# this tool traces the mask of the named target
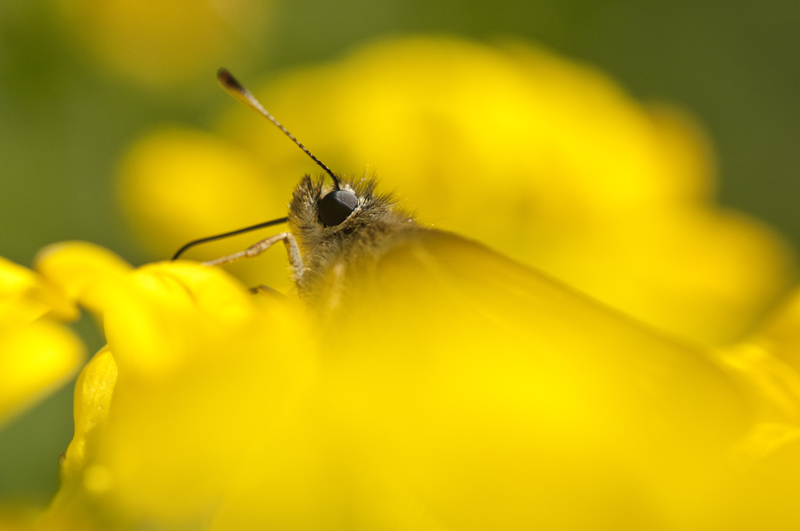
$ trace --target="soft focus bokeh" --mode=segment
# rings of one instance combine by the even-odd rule
[[[794,274],[792,253],[778,235],[757,220],[714,204],[714,165],[707,139],[692,118],[672,107],[638,103],[595,68],[571,62],[538,47],[517,41],[488,46],[457,38],[406,37],[374,41],[337,61],[297,70],[253,90],[280,116],[293,116],[291,128],[339,171],[359,177],[376,174],[382,190],[394,190],[401,205],[414,211],[422,223],[473,238],[521,262],[536,267],[587,294],[662,331],[702,344],[719,345],[738,339],[750,330],[791,284]],[[150,132],[127,151],[120,170],[120,201],[142,241],[163,256],[200,234],[217,234],[225,227],[245,227],[260,222],[265,208],[278,213],[310,161],[304,153],[251,110],[239,105],[222,114],[216,136],[190,128],[166,127]],[[278,287],[287,280],[285,257],[273,252],[259,259],[239,262],[229,268],[251,285],[265,283]],[[185,257],[222,256],[236,251],[257,237],[250,234],[191,250]]]
[[[83,243],[49,247],[36,262],[43,277],[103,317],[108,345],[84,368],[75,387],[75,435],[61,462],[62,487],[42,518],[43,530],[104,529],[483,529],[674,530],[699,529],[794,530],[800,523],[796,509],[800,406],[795,358],[796,319],[792,308],[760,337],[725,350],[711,351],[673,341],[543,275],[469,241],[441,232],[430,232],[400,243],[368,269],[350,270],[361,282],[340,294],[342,304],[326,312],[290,297],[252,296],[244,285],[220,269],[186,261],[154,263],[135,270],[124,268],[106,251]]]
[[[317,65],[345,61],[350,54],[378,40],[421,34],[469,39],[477,46],[534,47],[594,69],[588,76],[645,104],[671,104],[658,106],[666,140],[695,134],[709,187],[691,192],[759,219],[754,242],[764,235],[775,258],[762,268],[775,283],[759,283],[766,294],[740,323],[708,321],[693,331],[690,323],[658,321],[659,307],[638,317],[697,342],[721,344],[754,327],[793,281],[790,256],[782,257],[783,244],[764,226],[772,226],[795,249],[800,248],[799,170],[800,166],[800,42],[800,5],[774,0],[757,2],[623,1],[380,2],[249,0],[186,1],[6,0],[0,4],[0,155],[3,189],[0,199],[0,255],[29,267],[38,249],[60,240],[86,240],[105,245],[135,265],[168,257],[171,246],[156,247],[119,202],[117,177],[122,164],[155,133],[192,130],[192,135],[174,136],[170,153],[188,149],[201,170],[209,169],[203,158],[232,161],[215,171],[221,179],[227,171],[248,182],[230,196],[234,200],[243,194],[260,200],[241,209],[261,220],[283,215],[294,173],[316,169],[291,161],[275,179],[240,155],[263,144],[284,152],[292,149],[252,113],[231,110],[236,104],[220,91],[212,75],[222,65],[261,91],[265,86],[285,110],[279,116],[319,157],[346,172],[362,172],[367,166],[403,194],[406,159],[391,160],[392,145],[381,116],[349,115],[345,105],[325,109],[337,89],[356,102],[378,82],[404,66],[388,62],[380,72],[354,68],[345,83],[310,85]],[[0,430],[0,502],[44,503],[57,488],[57,461],[72,437],[72,389],[69,385]],[[653,240],[652,257],[696,239],[695,248],[703,252],[727,242],[712,230],[707,240],[689,223],[684,238],[677,228],[669,236],[679,241]],[[791,313],[762,334],[752,348],[786,344],[791,361],[794,327]],[[343,154],[331,139],[352,134],[344,128],[374,128],[376,135],[363,152]],[[222,227],[194,225],[198,235],[237,227],[236,206],[217,193],[218,209],[232,214]],[[88,316],[73,324],[92,353],[104,343]],[[447,223],[454,210],[431,213],[431,206],[416,200],[422,219],[458,231],[459,225]],[[474,218],[491,222],[502,208],[476,203]],[[765,256],[754,252],[732,257],[727,272]],[[469,172],[463,161],[436,159],[441,168]],[[467,108],[470,100],[449,102],[439,93],[445,107]],[[465,80],[484,67],[461,65]],[[670,161],[679,166],[686,151],[679,146]],[[184,183],[188,199],[201,172]],[[673,253],[675,267],[698,270]],[[513,255],[513,243],[497,241],[495,246]],[[742,271],[719,279],[745,283]],[[282,196],[269,192],[276,181],[281,183]],[[635,307],[638,301],[625,297],[620,306]],[[295,101],[279,101],[280,94],[294,94]],[[225,132],[227,144],[211,134]],[[575,273],[574,282],[593,282]],[[389,168],[376,165],[379,160],[392,161]],[[492,129],[478,131],[491,140]],[[268,88],[280,78],[284,86]],[[438,142],[447,144],[447,130]],[[633,227],[646,234],[649,226]]]

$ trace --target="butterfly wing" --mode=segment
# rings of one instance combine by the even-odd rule
[[[744,433],[748,412],[735,386],[709,355],[670,340],[538,272],[513,261],[480,244],[446,232],[429,230],[400,241],[383,254],[372,270],[360,272],[363,286],[346,300],[347,311],[335,320],[340,339],[329,356],[341,388],[331,392],[354,419],[352,429],[366,439],[357,447],[370,449],[368,454],[389,455],[398,469],[392,472],[427,500],[455,528],[528,528],[576,518],[588,529],[609,517],[593,512],[626,505],[632,487],[668,491],[687,478],[710,473],[695,466],[701,454],[720,456]],[[578,517],[568,505],[589,502]]]

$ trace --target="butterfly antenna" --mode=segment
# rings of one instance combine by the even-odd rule
[[[288,217],[287,217],[277,219],[264,222],[255,225],[232,231],[191,241],[183,246],[175,253],[171,259],[172,261],[176,260],[186,251],[190,248],[205,243],[233,236],[271,226],[288,222]]]
[[[218,80],[226,91],[234,97],[259,112],[282,131],[286,135],[333,179],[336,189],[340,189],[340,185],[339,180],[329,168],[316,157],[261,105],[259,101],[231,75],[229,71],[224,68],[220,68],[217,74]]]

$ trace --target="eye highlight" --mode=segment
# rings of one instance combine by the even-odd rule
[[[359,203],[358,198],[352,191],[339,189],[332,191],[323,197],[318,203],[319,217],[324,226],[335,226],[340,224],[345,221],[356,208]]]

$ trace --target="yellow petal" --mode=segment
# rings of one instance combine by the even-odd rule
[[[737,512],[726,527],[739,526],[744,529],[796,529],[800,523],[794,503],[800,484],[797,479],[800,475],[800,367],[797,354],[800,343],[800,297],[797,290],[762,328],[743,342],[718,352],[720,359],[732,369],[735,375],[744,385],[757,409],[757,420],[734,454],[742,463],[747,473],[738,494],[741,501]]]
[[[99,246],[84,242],[65,242],[47,246],[38,253],[35,262],[35,268],[41,275],[60,288],[70,300],[74,301],[95,312],[100,312],[104,305],[104,286],[106,282],[118,282],[121,277],[132,269],[130,265],[114,254]]]
[[[28,269],[0,257],[0,423],[7,421],[10,417],[43,397],[62,384],[76,372],[84,356],[84,348],[79,339],[68,329],[50,320],[50,317],[73,319],[78,316],[78,309],[45,279]]]
[[[75,319],[78,315],[77,308],[49,286],[31,270],[0,257],[0,323],[25,323],[30,322],[50,312],[56,317],[67,320]]]
[[[86,467],[88,457],[94,450],[102,436],[109,413],[118,371],[111,352],[105,347],[84,367],[76,383],[74,401],[75,432],[61,465],[62,482],[73,482],[80,479],[77,475],[80,470]]]
[[[796,509],[797,494],[800,490],[800,435],[796,430],[779,449],[752,469],[748,475],[746,488],[742,488],[739,510],[725,522],[725,528],[791,530],[800,527],[800,515]]]
[[[248,322],[252,313],[252,305],[243,287],[218,269],[187,262],[169,262],[150,265],[134,272],[122,282],[107,290],[105,325],[107,338],[118,364],[145,377],[156,377],[179,369],[190,360],[185,358],[198,352],[207,352],[205,346],[211,338],[226,337],[232,330]]]
[[[719,352],[720,358],[737,373],[759,404],[759,421],[743,451],[768,454],[781,447],[786,440],[785,435],[800,428],[800,291],[795,291],[782,307],[778,309],[763,327],[746,340]]]
[[[796,289],[786,300],[782,306],[776,311],[759,333],[755,336],[754,341],[768,351],[773,353],[790,365],[796,370],[800,371],[800,290]]]
[[[41,320],[24,325],[16,324],[12,325],[0,324],[0,420],[4,421],[21,409],[42,398],[65,383],[77,370],[84,358],[84,347],[78,338],[70,331],[61,325],[45,320]]]

